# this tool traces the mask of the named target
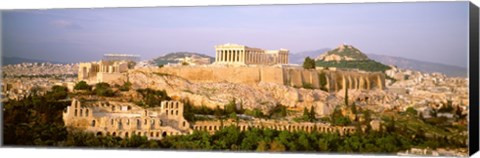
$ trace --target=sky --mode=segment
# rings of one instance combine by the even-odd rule
[[[105,53],[139,54],[142,60],[154,58],[167,53],[183,51],[194,52],[215,56],[214,46],[227,43],[235,43],[263,49],[288,49],[293,53],[328,48],[332,49],[342,44],[353,45],[365,53],[394,56],[464,67],[468,65],[468,2],[420,2],[415,3],[391,3],[279,5],[243,6],[164,7],[132,8],[59,9],[43,10],[12,10],[2,11],[2,56],[19,57],[52,61],[71,62],[80,62],[100,60]]]

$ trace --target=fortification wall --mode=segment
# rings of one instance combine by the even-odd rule
[[[203,82],[227,82],[238,83],[255,84],[260,82],[260,69],[257,67],[244,67],[240,68],[222,67],[202,67],[186,66],[184,67],[164,67],[159,69],[153,70],[159,73],[163,73],[175,75],[192,81]]]
[[[385,75],[381,73],[366,73],[351,71],[342,71],[338,70],[334,71],[324,70],[309,70],[301,68],[287,68],[262,66],[254,67],[210,67],[182,66],[177,67],[165,67],[153,70],[157,73],[162,73],[174,75],[184,78],[191,81],[200,82],[225,82],[249,84],[254,85],[260,82],[264,82],[280,84],[295,87],[309,87],[317,89],[321,88],[319,73],[325,73],[327,82],[326,89],[333,92],[346,88],[351,89],[365,89],[369,90],[374,88],[383,89],[385,88]]]

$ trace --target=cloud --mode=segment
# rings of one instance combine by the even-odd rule
[[[72,29],[81,29],[83,28],[79,25],[73,22],[65,20],[55,20],[56,21],[52,21],[50,24],[54,26],[59,28]]]

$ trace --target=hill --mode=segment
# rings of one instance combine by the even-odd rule
[[[368,54],[368,57],[372,59],[388,65],[395,65],[400,68],[406,69],[410,69],[414,70],[428,73],[439,72],[451,77],[467,77],[468,73],[468,72],[467,68],[462,67],[443,64],[423,61],[398,57],[383,55],[372,54]]]
[[[340,45],[340,46],[332,50],[326,52],[322,54],[316,58],[316,66],[323,67],[332,67],[348,69],[357,69],[365,71],[375,72],[379,71],[383,72],[386,70],[390,69],[390,67],[374,60],[369,59],[367,55],[366,55],[358,49],[350,45]]]
[[[357,60],[367,60],[369,59],[367,55],[366,55],[356,48],[350,45],[346,45],[344,44],[332,50],[326,52],[317,57],[316,60],[327,61],[340,61],[344,60],[348,61]]]
[[[313,59],[320,55],[321,54],[330,50],[329,48],[324,48],[322,49],[316,50],[306,51],[295,53],[290,54],[290,57],[289,62],[295,64],[302,64],[307,56]]]
[[[210,56],[198,53],[192,52],[176,52],[172,53],[169,53],[162,56],[156,58],[152,60],[153,63],[151,64],[158,65],[165,65],[169,63],[171,64],[175,64],[179,62],[179,58],[180,59],[187,57],[195,57],[206,58],[210,58],[210,60],[211,62],[215,60],[215,58]]]

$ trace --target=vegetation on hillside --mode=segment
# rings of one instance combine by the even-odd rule
[[[300,117],[294,118],[294,121],[301,122],[313,122],[317,121],[316,114],[314,110],[314,107],[312,106],[309,111],[306,107],[304,107],[303,112],[303,113]]]
[[[131,89],[132,83],[128,81],[126,83],[125,81],[123,85],[119,85],[115,84],[115,88],[116,87],[121,91],[129,91]]]
[[[326,51],[326,55],[333,55],[333,54],[344,57],[348,57],[352,58],[356,60],[367,60],[369,59],[367,55],[366,55],[356,48],[352,46],[348,45],[342,45],[342,46],[335,49],[331,50],[327,52]]]
[[[398,117],[382,117],[384,127],[379,131],[368,130],[364,132],[360,130],[356,133],[349,135],[341,136],[337,133],[322,133],[315,131],[308,133],[301,131],[293,132],[253,128],[243,131],[234,126],[225,127],[211,135],[202,131],[194,131],[191,135],[168,136],[161,140],[149,140],[145,137],[133,135],[129,138],[123,139],[111,136],[96,136],[92,133],[83,132],[72,129],[68,131],[64,125],[62,117],[62,113],[71,101],[60,101],[68,97],[67,87],[55,86],[43,96],[32,95],[19,100],[12,100],[4,103],[3,135],[4,145],[64,147],[111,148],[138,148],[161,149],[202,150],[260,151],[279,152],[285,151],[310,152],[335,152],[358,153],[394,153],[416,147],[428,147],[433,149],[441,147],[466,148],[466,136],[450,135],[453,130],[456,134],[459,127],[443,124],[434,124],[417,118],[412,109]],[[232,103],[223,109],[224,114],[233,113],[242,113],[240,109],[233,108]],[[275,114],[283,116],[287,114],[286,109],[279,104]],[[206,109],[198,109],[193,113],[213,113]],[[304,116],[310,116],[312,111],[304,108]],[[144,89],[143,93],[150,94],[158,92]],[[447,107],[441,111],[456,111]]]
[[[383,72],[386,70],[390,69],[390,67],[381,63],[375,61],[368,58],[369,57],[356,48],[352,46],[348,45],[342,45],[342,46],[330,51],[326,52],[325,54],[326,56],[331,55],[339,55],[337,56],[352,58],[353,60],[328,61],[322,60],[317,60],[316,62],[316,66],[321,67],[332,67],[350,69],[356,69],[373,72],[380,71],[378,72]]]
[[[91,91],[92,87],[89,85],[84,81],[81,81],[77,83],[76,84],[74,87],[75,90],[80,90]]]
[[[95,89],[93,91],[94,94],[98,96],[112,97],[116,94],[115,93],[112,89],[109,84],[104,82],[100,82],[95,85]]]
[[[56,146],[60,145],[67,135],[67,132],[62,119],[62,111],[71,103],[68,101],[59,101],[67,98],[67,87],[55,86],[43,96],[33,95],[28,96],[20,100],[11,100],[7,102],[4,102],[3,121],[3,145],[24,145],[47,146]]]
[[[160,106],[160,103],[163,101],[171,100],[172,99],[168,96],[166,91],[164,90],[156,90],[148,88],[144,89],[138,89],[136,90],[141,96],[142,97],[140,101],[136,102],[136,104],[140,106],[145,108],[152,107]]]
[[[221,109],[219,105],[215,108],[209,108],[204,105],[199,106],[195,106],[187,100],[183,100],[184,106],[184,116],[187,120],[192,122],[205,119],[203,118],[195,117],[195,114],[200,115],[208,115],[213,116],[217,119],[238,119],[237,115],[245,115],[257,118],[275,119],[282,118],[286,117],[288,115],[288,111],[286,106],[279,104],[276,105],[270,112],[266,113],[262,112],[259,108],[249,109],[244,109],[241,103],[238,108],[234,98],[229,103],[225,105]]]

